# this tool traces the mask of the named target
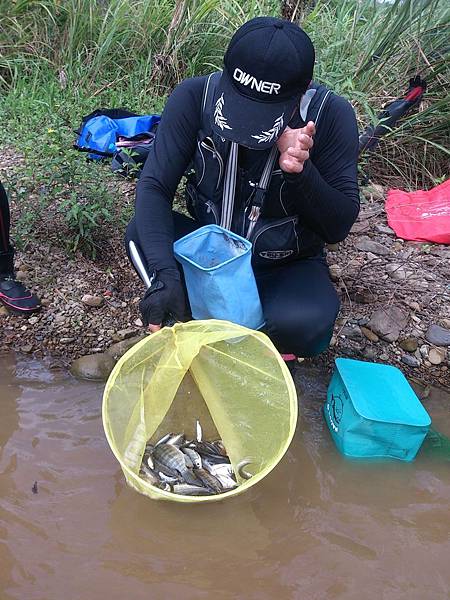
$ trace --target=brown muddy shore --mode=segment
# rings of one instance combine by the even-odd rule
[[[397,238],[387,224],[384,203],[386,188],[372,184],[361,189],[362,202],[359,218],[345,241],[328,249],[327,257],[332,278],[338,291],[342,305],[329,350],[309,362],[332,368],[334,358],[343,356],[396,365],[409,377],[430,384],[450,388],[449,360],[450,316],[450,248],[443,245],[409,242]],[[70,259],[58,237],[47,223],[41,223],[37,233],[16,257],[17,276],[41,298],[43,306],[41,311],[27,318],[12,315],[4,308],[0,308],[0,351],[13,350],[38,357],[46,356],[51,364],[68,366],[74,359],[84,355],[102,353],[115,342],[146,333],[139,316],[138,304],[144,288],[130,266],[123,247],[123,226],[109,227],[103,248],[95,262],[79,254]],[[135,183],[117,179],[117,201],[132,207]],[[11,167],[10,154],[5,153],[0,166],[0,179],[4,180],[20,161]],[[20,214],[31,206],[19,206],[12,190],[11,203],[14,239],[14,226]]]

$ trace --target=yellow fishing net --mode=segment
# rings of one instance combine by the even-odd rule
[[[102,412],[104,429],[112,451],[120,463],[128,484],[140,492],[154,499],[165,499],[180,502],[204,502],[221,500],[241,493],[258,482],[274,468],[286,451],[294,434],[298,413],[295,387],[286,365],[266,335],[225,321],[208,320],[179,323],[149,336],[136,344],[117,363],[108,380],[104,391]],[[184,432],[188,438],[195,438],[196,420],[202,425],[204,441],[222,438],[234,470],[241,461],[250,459],[251,463],[246,469],[254,475],[248,480],[238,479],[238,487],[222,494],[207,496],[183,496],[156,488],[138,476],[146,442],[150,439],[154,442],[168,432]]]

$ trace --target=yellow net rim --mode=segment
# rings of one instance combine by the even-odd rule
[[[106,438],[113,454],[119,463],[129,484],[138,491],[153,499],[163,499],[187,504],[217,502],[239,495],[255,485],[264,478],[276,467],[283,457],[291,444],[295,431],[298,418],[298,408],[296,388],[289,370],[281,356],[267,336],[259,332],[229,322],[229,325],[244,335],[250,334],[256,337],[268,348],[273,351],[283,374],[288,388],[289,400],[291,408],[290,419],[290,431],[285,443],[271,464],[267,466],[253,476],[230,491],[208,496],[186,496],[162,490],[147,482],[129,468],[122,460],[116,451],[107,424],[106,412],[107,408],[107,395],[109,390],[114,384],[116,378],[123,364],[136,352],[148,342],[148,336],[138,342],[119,359],[112,371],[105,385],[102,398],[102,422]],[[197,325],[218,323],[223,326],[227,321],[211,320],[205,321],[194,321]],[[162,329],[149,335],[153,337],[161,335]],[[177,327],[177,323],[172,327]]]

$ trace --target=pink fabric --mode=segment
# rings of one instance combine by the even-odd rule
[[[406,192],[395,188],[388,191],[386,203],[386,209],[389,226],[393,229],[399,238],[418,241],[429,241],[441,244],[450,244],[450,179],[428,191],[419,190],[415,192]]]
[[[295,360],[297,358],[295,354],[281,354],[281,358],[282,357],[285,362],[286,360],[286,362]]]

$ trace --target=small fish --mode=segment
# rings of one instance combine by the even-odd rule
[[[177,484],[173,485],[171,491],[176,494],[192,496],[210,495],[210,491],[204,487],[183,483],[181,484]]]
[[[203,435],[202,428],[198,419],[196,422],[196,438],[197,442],[201,442],[202,440]]]
[[[186,447],[184,447],[180,449],[189,459],[194,468],[201,468],[202,466],[202,460],[198,452],[197,452],[192,448]]]
[[[184,434],[180,433],[178,434],[174,434],[169,437],[165,443],[173,445],[178,447],[185,443],[185,438]]]
[[[175,484],[179,482],[179,477],[172,477],[165,474],[161,471],[157,473],[159,477],[163,482],[171,483],[169,484]]]
[[[219,475],[225,475],[230,477],[234,476],[233,467],[228,463],[223,463],[217,464],[209,462],[206,458],[203,461],[203,465],[206,470],[213,475],[217,477]]]
[[[228,490],[236,488],[238,485],[235,479],[234,479],[230,476],[222,474],[216,474],[215,476],[218,480],[222,486],[224,490]]]
[[[227,452],[222,440],[217,440],[211,443],[216,447],[216,449],[218,454],[219,454],[222,456],[227,456]]]
[[[184,457],[185,455],[176,447],[170,444],[161,444],[156,446],[153,452],[153,459],[155,462],[155,467],[157,464],[165,468],[159,469],[168,475],[172,475],[171,471],[175,471],[175,474],[180,474],[186,483],[196,484],[196,478],[189,470],[186,465]],[[170,471],[166,472],[168,468]]]
[[[155,447],[161,444],[167,443],[165,442],[172,436],[176,434],[171,433],[167,433],[169,434],[164,435],[161,439],[156,442]]]
[[[237,466],[237,471],[240,476],[244,479],[249,479],[254,476],[253,475],[253,474],[248,471],[244,470],[246,469],[244,468],[253,462],[251,460],[243,459]]]
[[[156,486],[161,483],[160,479],[152,469],[148,467],[144,464],[142,464],[141,467],[140,475],[142,479],[143,479],[149,483]]]
[[[212,475],[204,469],[194,469],[195,474],[202,483],[206,487],[214,493],[220,493],[222,490],[222,486],[220,482],[217,478]]]

